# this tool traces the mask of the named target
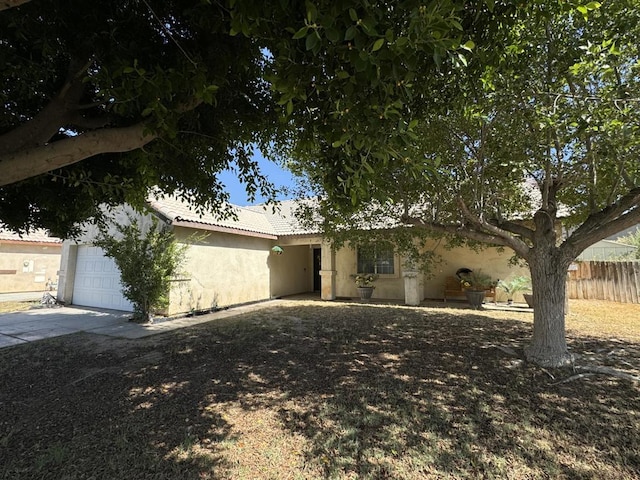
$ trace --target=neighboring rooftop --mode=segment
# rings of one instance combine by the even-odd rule
[[[0,227],[0,241],[9,242],[41,243],[60,244],[63,242],[60,238],[54,237],[49,235],[48,231],[41,229],[36,230],[27,234],[21,235],[11,231],[4,229]]]

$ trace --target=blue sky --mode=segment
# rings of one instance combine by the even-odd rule
[[[226,190],[230,195],[230,202],[236,205],[243,206],[263,203],[266,199],[257,195],[255,202],[249,202],[244,185],[239,182],[235,173],[230,171],[224,171],[219,177],[220,181],[226,186]],[[295,184],[295,179],[289,172],[283,169],[275,163],[263,158],[259,151],[256,151],[253,158],[257,160],[260,166],[261,171],[265,177],[279,188],[284,186],[292,188]],[[280,200],[293,197],[280,195],[276,198]]]

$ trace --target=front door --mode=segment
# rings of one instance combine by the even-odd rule
[[[321,291],[321,278],[320,274],[321,266],[321,248],[313,248],[313,291]]]

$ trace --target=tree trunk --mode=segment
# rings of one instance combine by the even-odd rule
[[[538,365],[546,367],[559,367],[566,366],[572,363],[574,358],[569,352],[566,344],[565,321],[566,277],[570,259],[561,258],[557,249],[553,248],[541,254],[532,255],[529,259],[532,283],[534,311],[534,320],[532,342],[525,350],[527,360]]]

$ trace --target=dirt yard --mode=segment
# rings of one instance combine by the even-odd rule
[[[607,374],[581,375],[573,369],[545,370],[522,361],[522,349],[531,335],[531,311],[471,311],[462,305],[445,308],[413,308],[370,304],[283,301],[280,306],[136,341],[78,334],[0,350],[0,479],[424,479],[633,479],[640,478],[640,383]],[[640,376],[640,306],[574,301],[567,321],[570,350],[581,355],[578,365],[604,366],[631,376]]]

